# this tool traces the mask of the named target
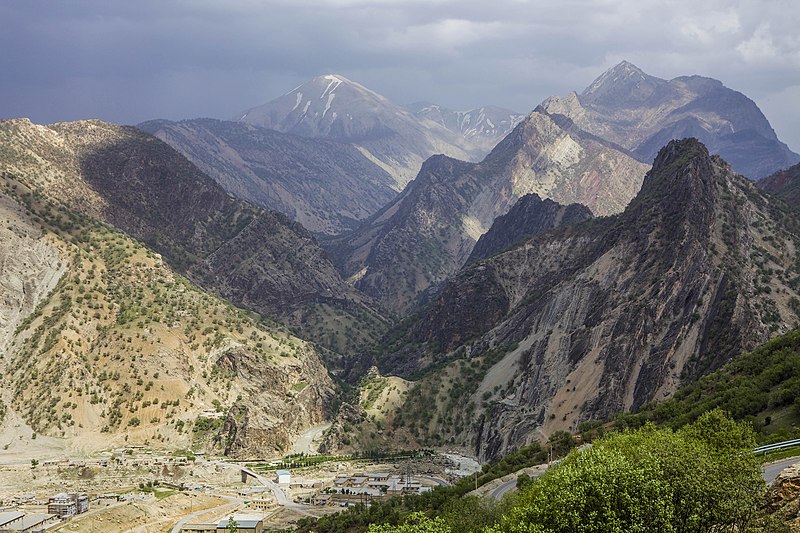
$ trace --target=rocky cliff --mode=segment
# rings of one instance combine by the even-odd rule
[[[639,193],[623,213],[541,233],[510,250],[467,267],[445,284],[425,312],[407,325],[406,334],[391,336],[381,361],[382,371],[423,377],[402,410],[401,422],[434,442],[468,445],[486,459],[559,429],[574,429],[580,421],[605,417],[669,395],[678,385],[716,368],[744,349],[749,349],[797,323],[796,304],[800,281],[797,258],[800,232],[797,215],[780,202],[772,201],[696,140],[673,141],[660,152]]]
[[[792,207],[796,208],[800,207],[800,163],[787,169],[779,171],[757,182],[757,186],[762,190],[779,197]]]
[[[618,144],[633,152],[642,162],[650,162],[662,146],[672,139],[695,137],[705,144],[711,152],[720,155],[731,164],[734,170],[752,179],[761,178],[800,161],[800,157],[779,140],[766,118],[754,102],[742,94],[726,87],[720,81],[700,76],[681,76],[668,81],[647,74],[631,63],[623,61],[599,77],[580,94],[573,92],[565,96],[549,98],[542,105],[549,113],[564,115],[574,121],[581,129]]]
[[[309,139],[247,124],[206,119],[197,119],[178,122],[159,120],[141,124],[137,127],[158,137],[184,155],[204,172],[237,197],[264,208],[280,212],[315,233],[336,234],[355,228],[358,222],[377,211],[396,196],[394,179],[350,144],[320,139]]]
[[[520,198],[507,214],[497,217],[488,231],[477,241],[467,262],[470,263],[487,258],[508,249],[532,236],[559,226],[573,224],[593,218],[591,211],[586,207],[580,204],[571,204],[567,206],[563,206],[549,199],[542,200],[537,194],[529,194]]]

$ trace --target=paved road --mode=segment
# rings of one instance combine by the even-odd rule
[[[448,481],[442,478],[431,476],[413,476],[420,479],[424,479],[432,482],[435,483],[440,486],[449,486],[450,484]]]
[[[771,484],[775,480],[782,470],[796,463],[800,462],[800,457],[794,457],[767,464],[762,467],[763,476],[767,484]]]
[[[220,514],[229,509],[235,508],[244,502],[244,500],[222,495],[215,495],[215,496],[231,500],[229,503],[220,505],[220,506],[213,508],[200,510],[185,516],[178,521],[171,531],[171,533],[179,533],[185,524],[202,514],[214,512]]]
[[[516,487],[517,480],[516,476],[500,485],[496,488],[490,493],[490,497],[495,500],[499,500],[509,491]]]

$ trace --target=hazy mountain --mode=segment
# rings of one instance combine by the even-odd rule
[[[373,326],[379,334],[382,324],[361,295],[345,284],[309,232],[279,214],[265,211],[229,196],[222,187],[164,142],[136,129],[92,120],[38,127],[26,120],[0,121],[3,150],[0,169],[27,177],[36,191],[66,204],[71,209],[104,221],[153,247],[171,266],[206,288],[238,304],[301,329],[307,336],[343,353],[369,340]],[[345,330],[351,323],[359,323],[358,330],[345,335]]]
[[[467,260],[476,241],[489,229],[496,217],[504,214],[524,195],[534,193],[563,204],[582,203],[601,216],[621,212],[639,189],[648,166],[638,162],[622,149],[574,127],[567,118],[550,116],[537,109],[522,122],[480,163],[468,163],[441,156],[433,157],[424,164],[417,178],[388,206],[371,217],[354,232],[327,244],[342,272],[362,291],[378,299],[387,307],[401,314],[413,307],[426,290],[456,272]]]
[[[70,203],[99,213],[112,207],[85,182],[81,181],[73,144],[53,130],[21,121],[0,123],[3,152],[0,161],[0,259],[2,267],[0,306],[0,399],[8,411],[0,426],[11,454],[29,444],[31,438],[57,437],[68,452],[84,454],[126,445],[209,450],[250,457],[278,454],[307,428],[330,417],[337,392],[315,347],[276,325],[261,321],[191,284],[158,255],[130,237],[66,206]],[[116,128],[95,123],[68,126],[72,128]],[[83,192],[85,203],[70,194]]]
[[[423,161],[432,155],[441,153],[461,159],[477,159],[486,154],[485,150],[470,142],[463,136],[433,121],[422,118],[357,83],[335,74],[327,74],[313,79],[285,94],[263,105],[246,110],[233,120],[310,138],[324,138],[350,143],[393,176],[395,190],[400,191],[416,175]]]
[[[549,199],[542,200],[537,194],[529,194],[520,198],[512,207],[506,215],[497,216],[489,230],[478,239],[467,262],[469,263],[484,259],[510,248],[538,233],[563,225],[574,224],[594,217],[588,208],[580,204],[572,204],[564,206]]]
[[[695,137],[707,145],[711,152],[719,154],[732,165],[734,170],[752,179],[757,179],[799,162],[800,157],[779,140],[769,123],[755,103],[744,95],[725,87],[720,81],[699,76],[681,76],[668,81],[647,74],[626,60],[603,74],[580,94],[574,92],[562,97],[552,97],[541,104],[549,113],[567,116],[580,128],[631,150],[642,162],[650,162],[660,148],[672,139]]]
[[[265,208],[283,213],[312,232],[334,234],[355,228],[359,221],[377,211],[396,196],[395,183],[389,174],[349,144],[321,139],[309,139],[247,124],[206,119],[175,122],[160,120],[147,122],[137,126],[170,144],[231,193],[240,198]]]
[[[658,155],[638,195],[621,214],[562,227],[534,236],[508,251],[466,267],[444,285],[425,312],[407,325],[406,333],[390,336],[381,362],[382,372],[426,376],[407,394],[409,399],[397,414],[401,423],[431,444],[448,442],[472,446],[482,458],[496,457],[507,450],[560,429],[574,429],[579,421],[601,418],[669,395],[681,384],[713,370],[745,349],[749,349],[798,324],[800,277],[800,224],[797,214],[760,191],[694,139],[670,142]]]
[[[785,170],[782,170],[757,182],[757,186],[761,189],[769,193],[776,195],[785,201],[791,206],[795,208],[800,208],[800,163]]]
[[[436,104],[425,102],[417,102],[406,107],[417,116],[438,123],[453,132],[461,135],[472,143],[484,149],[487,154],[498,142],[512,131],[515,126],[525,118],[525,114],[518,113],[505,109],[493,106],[487,106],[465,111],[454,111]]]

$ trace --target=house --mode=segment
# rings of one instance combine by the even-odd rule
[[[280,484],[289,484],[291,481],[290,471],[286,470],[276,470],[276,482]]]
[[[265,499],[253,499],[247,502],[247,507],[258,511],[265,512],[271,511],[275,507],[275,503],[273,500]]]
[[[320,506],[328,505],[332,502],[332,498],[331,494],[320,493],[312,497],[310,501],[311,505]]]
[[[230,517],[219,521],[217,525],[217,533],[229,533],[228,525],[231,517],[236,524],[236,530],[240,533],[260,533],[264,530],[263,517],[256,515],[235,514]]]
[[[83,493],[59,493],[49,499],[47,508],[49,514],[56,515],[61,518],[83,513],[88,511],[89,507],[89,502],[87,494]]]
[[[59,493],[49,499],[47,509],[48,513],[53,514],[61,518],[73,516],[73,515],[77,514],[77,503],[66,493]]]

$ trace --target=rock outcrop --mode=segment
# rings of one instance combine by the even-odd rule
[[[594,218],[591,212],[587,207],[580,204],[561,205],[548,199],[541,200],[537,194],[529,194],[520,198],[507,214],[497,217],[489,230],[478,241],[472,251],[467,263],[471,263],[491,256],[501,252],[537,234],[559,226],[573,224]]]
[[[785,170],[779,171],[757,182],[757,186],[762,190],[779,197],[792,207],[796,208],[800,208],[800,163]]]

